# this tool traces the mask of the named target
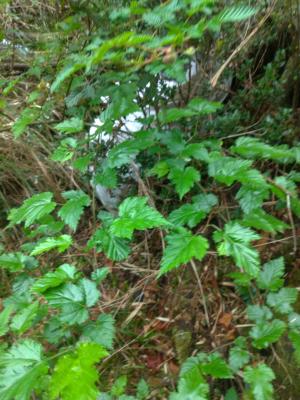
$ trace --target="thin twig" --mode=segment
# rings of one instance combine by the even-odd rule
[[[230,63],[232,60],[242,49],[250,40],[257,32],[263,25],[269,17],[273,10],[276,2],[273,2],[271,6],[269,8],[266,14],[261,20],[258,24],[250,33],[239,45],[233,52],[219,69],[213,77],[210,82],[211,82],[212,87],[215,87],[219,79],[223,72]]]
[[[207,306],[206,302],[203,288],[198,272],[195,264],[193,260],[191,260],[190,263],[195,274],[199,288],[202,299],[205,316],[206,322],[208,327],[210,327],[210,321]]]

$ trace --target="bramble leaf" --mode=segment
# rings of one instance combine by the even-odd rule
[[[268,262],[263,265],[263,270],[259,274],[257,278],[257,284],[260,289],[272,291],[276,291],[282,287],[284,283],[283,277],[284,273],[284,261],[283,256],[279,258],[275,259]]]
[[[76,350],[73,354],[68,354],[60,357],[54,369],[54,372],[51,379],[50,390],[50,399],[54,399],[59,398],[63,400],[96,400],[98,393],[96,385],[98,378],[98,372],[95,366],[95,364],[108,355],[105,349],[101,346],[95,343],[86,343],[84,342],[79,344]]]
[[[274,389],[271,383],[275,378],[275,375],[271,368],[264,364],[259,364],[258,366],[254,367],[249,366],[245,368],[244,375],[244,381],[250,385],[250,390],[253,395],[255,400],[273,400]]]
[[[72,242],[72,236],[68,235],[65,234],[57,237],[50,237],[40,240],[36,246],[34,248],[30,254],[32,256],[42,254],[49,251],[53,249],[57,249],[59,251],[57,252],[62,252],[69,248],[71,246]]]
[[[92,321],[87,324],[84,328],[82,334],[83,338],[99,344],[100,345],[110,350],[113,348],[113,341],[115,337],[115,320],[111,314],[101,314],[96,321]]]
[[[10,221],[10,226],[21,223],[21,222],[25,222],[25,227],[29,227],[32,223],[44,216],[51,213],[55,209],[56,203],[52,201],[53,193],[48,192],[44,192],[33,196],[25,201],[19,208],[15,208],[11,209],[7,219]]]
[[[227,223],[223,231],[215,231],[213,236],[216,243],[219,243],[217,248],[220,255],[231,256],[233,257],[238,267],[242,268],[248,274],[253,277],[258,276],[260,261],[258,252],[249,245],[251,241],[259,239],[260,236],[250,229],[242,226],[237,222],[233,221]]]
[[[128,197],[123,201],[119,207],[119,217],[112,222],[111,228],[111,232],[115,235],[119,237],[126,238],[130,239],[132,237],[134,230],[144,230],[149,228],[153,228],[169,224],[161,214],[155,209],[151,207],[146,204],[148,200],[147,197]]]
[[[296,288],[282,288],[276,293],[269,293],[267,297],[267,304],[278,312],[282,314],[288,314],[293,311],[293,309],[290,305],[296,302],[298,296],[298,292]]]
[[[62,194],[67,201],[62,207],[59,211],[58,214],[63,221],[68,225],[75,231],[77,227],[81,215],[82,215],[84,208],[90,205],[90,197],[83,192],[78,190],[79,191],[69,191]]]
[[[76,271],[75,267],[69,264],[64,264],[60,266],[54,271],[46,273],[46,274],[36,280],[31,288],[32,292],[43,293],[50,288],[53,288],[59,286],[64,283],[75,278]]]
[[[183,230],[178,233],[169,234],[166,238],[168,244],[164,252],[163,257],[161,262],[161,266],[159,276],[190,261],[195,257],[197,260],[201,260],[205,255],[209,245],[207,239],[201,236],[193,235],[189,230]]]
[[[176,191],[179,195],[179,198],[182,199],[185,194],[190,191],[190,190],[194,185],[195,183],[200,181],[201,177],[200,173],[194,168],[192,167],[187,167],[183,169],[175,168],[171,169],[171,170],[168,176],[170,180],[175,186]]]
[[[0,354],[0,396],[1,400],[29,400],[33,391],[41,385],[41,378],[47,374],[48,367],[42,356],[42,346],[38,343],[29,339],[24,340],[24,341],[14,344],[7,352]]]

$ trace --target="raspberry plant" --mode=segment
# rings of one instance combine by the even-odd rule
[[[1,249],[0,266],[9,279],[9,289],[0,314],[0,334],[5,340],[0,353],[0,398],[4,400],[49,399],[78,400],[151,398],[151,390],[143,378],[138,384],[134,395],[126,395],[126,378],[120,376],[105,393],[97,367],[113,351],[116,333],[115,318],[111,313],[102,312],[99,303],[102,283],[110,272],[107,267],[96,267],[89,275],[77,265],[75,249],[102,255],[115,264],[128,259],[142,231],[151,231],[160,238],[161,263],[155,279],[159,279],[179,268],[201,269],[207,253],[213,252],[222,260],[228,258],[234,269],[230,276],[238,293],[250,296],[245,311],[251,327],[232,342],[228,352],[197,353],[187,359],[181,367],[177,387],[169,392],[169,400],[182,399],[204,400],[210,398],[211,386],[223,381],[240,382],[240,389],[232,382],[223,394],[227,400],[239,398],[262,400],[273,399],[275,373],[265,361],[262,353],[286,334],[294,348],[296,360],[300,359],[300,317],[294,308],[297,298],[297,289],[284,286],[285,265],[283,256],[263,263],[256,243],[265,234],[275,237],[291,230],[295,237],[295,221],[300,215],[300,203],[297,193],[298,174],[295,169],[300,159],[299,144],[274,144],[266,138],[258,138],[246,134],[231,140],[209,130],[209,121],[221,116],[223,103],[193,93],[188,72],[207,40],[226,40],[228,30],[263,15],[264,10],[243,5],[226,6],[214,1],[173,0],[165,2],[124,2],[113,10],[102,2],[71,2],[55,26],[58,35],[49,43],[44,43],[45,53],[34,58],[32,65],[19,79],[37,77],[41,80],[12,126],[12,133],[17,141],[32,133],[30,128],[51,124],[56,143],[51,159],[81,176],[84,187],[72,187],[58,195],[50,191],[37,193],[26,199],[21,206],[10,209],[7,214],[8,228],[22,230],[25,242],[13,251]],[[118,187],[122,168],[131,168],[138,162],[137,192],[124,198],[118,206],[118,212],[101,210],[95,218],[95,199],[88,189],[90,179],[110,190]],[[126,117],[138,112],[141,129],[127,133],[125,140],[119,141]],[[93,217],[92,232],[87,243],[78,245],[76,235],[87,216]],[[220,219],[224,192],[228,194],[236,206]],[[18,82],[11,79],[2,92],[7,95]],[[101,121],[93,134],[88,132],[96,117]],[[102,133],[112,138],[108,144],[97,140]],[[46,99],[40,107],[37,101],[43,95]],[[49,260],[45,266],[42,258],[49,253]],[[62,255],[68,255],[67,262],[60,262]],[[175,82],[175,86],[163,85],[169,81]],[[173,199],[170,204],[163,204],[167,198]],[[151,182],[150,189],[144,182]]]

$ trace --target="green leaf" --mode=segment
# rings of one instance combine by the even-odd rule
[[[236,159],[232,157],[226,157],[217,153],[209,160],[208,170],[209,176],[214,177],[217,181],[225,184],[228,186],[232,185],[232,183],[240,179],[244,176],[246,171],[251,167],[253,161],[247,160]]]
[[[269,293],[267,297],[267,304],[278,312],[282,314],[288,314],[293,311],[293,309],[291,305],[292,304],[296,302],[298,296],[298,292],[296,288],[282,288],[279,292],[275,293]]]
[[[62,133],[66,133],[67,134],[80,132],[83,130],[84,126],[83,120],[77,117],[73,117],[70,119],[64,120],[64,121],[54,126],[55,129]]]
[[[116,187],[117,185],[117,173],[115,169],[113,168],[106,167],[100,172],[102,173],[97,173],[94,178],[94,184],[99,184],[107,188],[111,189]]]
[[[187,225],[191,228],[197,226],[200,221],[205,218],[206,214],[204,211],[200,210],[199,209],[196,204],[184,204],[184,205],[177,209],[171,212],[169,216],[169,221],[174,224],[177,225]]]
[[[142,379],[138,382],[136,394],[137,400],[143,400],[147,397],[149,396],[150,392],[149,387],[148,385],[144,379]]]
[[[290,226],[271,215],[267,214],[264,210],[260,209],[256,209],[249,214],[245,215],[242,221],[244,225],[252,227],[258,229],[273,233],[279,232],[283,232]]]
[[[49,251],[53,249],[57,249],[59,251],[57,252],[62,252],[69,248],[71,246],[72,242],[72,237],[69,235],[64,234],[55,238],[54,237],[50,237],[43,239],[40,241],[38,243],[30,254],[32,256],[42,254]]]
[[[271,368],[264,364],[259,364],[258,366],[254,367],[249,366],[245,368],[244,375],[244,381],[250,385],[250,390],[255,400],[274,400],[274,390],[271,382],[275,379],[275,375]]]
[[[256,14],[257,10],[251,7],[244,5],[238,5],[230,8],[226,8],[222,13],[217,16],[218,20],[222,23],[233,22],[238,22],[249,18],[255,14]]]
[[[288,336],[294,348],[294,357],[298,365],[300,365],[300,335],[299,331],[290,331]]]
[[[256,323],[262,322],[267,324],[269,319],[271,319],[273,315],[271,311],[267,306],[249,305],[247,308],[247,312],[248,318]]]
[[[41,385],[41,378],[47,374],[48,367],[42,358],[42,345],[32,340],[28,339],[15,344],[5,353],[0,355],[0,396],[1,400],[29,400],[33,391]]]
[[[263,204],[264,200],[268,199],[269,197],[269,190],[264,187],[258,188],[254,188],[250,186],[245,186],[243,185],[239,190],[237,193],[236,198],[238,200],[241,207],[244,212],[248,214],[260,208]]]
[[[27,307],[19,311],[13,318],[10,327],[13,331],[19,333],[17,334],[21,334],[25,332],[30,328],[32,327],[34,320],[36,317],[38,313],[39,308],[39,304],[38,302],[34,302]]]
[[[79,191],[69,191],[62,194],[64,198],[68,200],[62,207],[59,211],[58,214],[63,221],[68,225],[69,225],[71,229],[75,231],[77,227],[81,215],[82,215],[84,208],[90,205],[90,200],[89,196],[82,191],[78,190]]]
[[[151,207],[146,204],[148,200],[147,197],[128,197],[120,204],[119,209],[119,217],[113,221],[111,228],[111,232],[115,235],[119,237],[131,239],[134,231],[135,230],[143,230],[157,227],[167,225],[169,224],[165,219],[158,211]]]
[[[234,388],[230,388],[230,389],[226,391],[225,397],[224,400],[239,400],[237,392]]]
[[[281,257],[270,261],[264,264],[263,269],[259,274],[257,278],[257,283],[259,288],[263,290],[273,291],[277,291],[283,286],[284,282],[283,278],[284,272],[284,261],[283,257]]]
[[[85,67],[85,57],[76,55],[77,56],[73,57],[72,63],[71,63],[63,68],[56,76],[56,80],[52,83],[51,87],[51,91],[52,93],[57,91],[61,85],[65,80],[76,72]]]
[[[113,341],[115,337],[115,320],[111,314],[101,314],[96,321],[92,321],[87,324],[84,328],[82,334],[83,338],[94,342],[99,344],[105,348],[111,350],[113,347]]]
[[[0,314],[0,337],[5,335],[8,332],[9,328],[9,322],[11,315],[12,314],[14,310],[14,305],[12,304],[8,304]]]
[[[215,378],[226,379],[232,378],[232,373],[230,368],[223,358],[219,355],[219,354],[215,353],[211,355],[208,358],[207,362],[203,363],[201,366],[201,371],[205,374],[211,375],[211,376]]]
[[[4,268],[11,272],[16,272],[21,270],[24,269],[25,265],[25,257],[22,253],[16,252],[18,253],[8,253],[0,255],[0,267]]]
[[[193,235],[190,231],[183,230],[179,233],[173,233],[167,236],[166,239],[168,244],[163,254],[159,276],[190,261],[195,257],[197,260],[201,260],[204,257],[209,246],[208,241],[204,237],[200,236]]]
[[[100,295],[94,282],[84,278],[79,281],[78,284],[67,283],[60,287],[48,290],[45,294],[45,296],[48,301],[49,305],[60,310],[61,309],[60,320],[70,325],[84,323],[88,318],[88,307],[95,305]]]
[[[165,109],[159,112],[158,117],[161,123],[169,123],[174,122],[183,118],[189,118],[194,116],[198,116],[210,114],[215,112],[223,106],[217,102],[211,102],[207,100],[200,98],[194,98],[189,102],[185,108],[173,108]]]
[[[171,212],[169,216],[170,222],[176,225],[187,225],[191,228],[195,227],[211,210],[213,206],[217,204],[217,197],[212,194],[202,194],[193,197],[193,204],[185,204],[177,209]]]
[[[76,271],[75,267],[69,264],[63,264],[57,268],[54,272],[49,272],[40,278],[36,280],[31,288],[32,292],[43,293],[50,288],[53,288],[59,286],[64,283],[75,278]]]
[[[99,268],[94,271],[93,272],[91,275],[92,280],[96,282],[97,285],[103,281],[107,276],[110,272],[109,268],[107,267],[101,267],[103,268]]]
[[[50,385],[50,399],[55,399],[59,397],[62,400],[97,400],[98,391],[96,384],[98,380],[98,371],[94,365],[109,354],[99,345],[95,343],[80,343],[74,353],[61,356],[55,366]]]
[[[127,384],[127,377],[123,375],[123,376],[118,377],[112,386],[111,391],[112,396],[114,396],[118,397],[124,394]]]
[[[236,140],[235,145],[231,149],[235,152],[243,156],[248,158],[261,159],[270,159],[276,161],[280,163],[290,163],[296,161],[296,154],[293,148],[289,148],[285,145],[277,146],[273,146],[265,143],[261,141],[257,138],[251,137],[242,137]]]
[[[175,168],[171,169],[171,170],[168,176],[170,180],[175,186],[176,191],[179,195],[180,199],[182,199],[185,194],[190,191],[190,190],[194,185],[195,183],[200,181],[201,177],[200,173],[194,168],[192,167],[187,167],[182,170],[182,169]]]
[[[29,108],[25,108],[21,113],[17,120],[14,123],[12,127],[12,131],[13,133],[15,138],[18,138],[21,134],[25,132],[26,128],[31,124],[36,121],[39,116],[40,113],[38,109]]]
[[[271,344],[277,342],[280,337],[282,336],[286,329],[286,325],[282,320],[275,319],[271,321],[263,321],[259,322],[256,326],[251,329],[249,333],[253,340],[253,346],[259,349],[267,348]]]
[[[176,393],[171,393],[169,400],[208,400],[209,386],[204,379],[202,374],[199,368],[196,366],[190,369],[183,374],[181,374],[178,385],[178,389]]]
[[[245,348],[246,344],[246,340],[240,340],[246,338],[240,337],[235,342],[234,346],[230,348],[229,355],[229,363],[231,370],[235,373],[245,366],[249,361],[250,359],[250,354]]]
[[[222,231],[215,231],[213,236],[216,243],[219,243],[217,248],[220,255],[231,256],[233,257],[238,267],[242,268],[246,273],[253,277],[258,276],[260,261],[258,252],[249,245],[251,241],[259,239],[260,236],[250,229],[242,226],[233,220],[225,225],[225,229]]]
[[[130,249],[128,245],[128,241],[122,238],[118,237],[113,234],[107,229],[103,228],[98,228],[90,239],[87,245],[88,249],[96,247],[97,252],[104,251],[108,258],[115,261],[121,261],[127,259],[130,252]]]
[[[44,192],[33,196],[25,201],[21,207],[11,209],[7,219],[10,221],[10,226],[21,223],[21,222],[25,222],[25,227],[28,227],[32,224],[37,220],[46,215],[51,213],[54,209],[57,203],[52,202],[53,194],[49,192]]]

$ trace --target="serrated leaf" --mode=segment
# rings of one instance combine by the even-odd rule
[[[107,188],[111,189],[116,187],[117,185],[117,173],[115,169],[106,167],[100,172],[102,173],[96,173],[96,174],[94,178],[94,184],[99,184]]]
[[[125,260],[128,256],[130,252],[130,248],[128,245],[128,241],[122,238],[118,237],[114,235],[107,229],[100,228],[99,230],[98,228],[89,241],[87,245],[88,248],[96,248],[97,252],[104,251],[108,258],[115,261],[120,261]]]
[[[57,91],[61,85],[67,78],[71,76],[76,72],[85,67],[85,58],[82,56],[77,55],[73,57],[72,63],[71,63],[63,68],[56,76],[56,80],[52,83],[51,87],[51,91],[52,93]]]
[[[232,373],[230,367],[220,355],[216,353],[214,353],[208,357],[207,361],[202,364],[200,368],[203,373],[211,376],[215,378],[226,379],[232,378]]]
[[[142,379],[138,382],[136,394],[137,400],[143,400],[147,397],[148,397],[150,392],[149,387],[147,383],[144,379]]]
[[[253,188],[250,186],[245,186],[243,185],[239,190],[237,194],[236,193],[236,198],[238,201],[242,209],[245,213],[250,213],[255,210],[259,209],[263,204],[264,200],[268,199],[269,195],[269,190],[263,187],[261,188]]]
[[[278,312],[282,314],[288,314],[293,311],[293,309],[291,305],[296,302],[298,296],[298,292],[296,288],[282,288],[276,293],[269,293],[267,297],[267,304]]]
[[[58,214],[63,221],[68,225],[69,225],[71,229],[75,231],[77,227],[81,215],[82,215],[84,208],[90,205],[90,200],[89,196],[82,191],[78,190],[79,191],[69,191],[62,194],[67,201],[62,207],[59,211]]]
[[[193,197],[193,204],[185,204],[176,210],[172,211],[169,217],[170,222],[176,225],[183,225],[187,224],[191,228],[195,227],[211,210],[213,206],[217,204],[218,200],[217,197],[212,194],[201,194]]]
[[[119,398],[119,396],[123,395],[127,385],[127,378],[125,375],[121,375],[123,376],[118,377],[112,386],[111,390],[111,394]]]
[[[96,321],[92,321],[87,324],[84,328],[82,334],[83,338],[99,344],[105,348],[111,350],[113,347],[113,343],[115,336],[115,320],[111,314],[101,314]]]
[[[61,284],[73,279],[74,279],[76,272],[77,272],[75,267],[71,265],[67,264],[62,264],[64,265],[59,266],[55,271],[46,273],[45,275],[35,281],[31,288],[32,292],[43,293],[50,288],[53,288],[61,285]]]
[[[44,216],[51,213],[55,209],[56,203],[52,201],[53,193],[48,192],[44,192],[33,196],[25,201],[21,207],[11,209],[7,219],[10,221],[10,226],[21,223],[21,222],[25,222],[25,227],[29,227],[32,223]]]
[[[275,379],[275,375],[271,368],[264,364],[259,365],[255,367],[249,366],[245,368],[244,375],[244,381],[250,385],[250,390],[253,395],[255,400],[273,400],[274,390],[271,382]]]
[[[228,186],[232,185],[235,181],[239,180],[252,165],[252,161],[248,160],[236,159],[232,157],[226,157],[219,154],[215,154],[209,162],[208,169],[209,176],[214,177],[217,181],[225,184]]]
[[[71,325],[76,324],[80,324],[84,322],[88,319],[88,307],[95,305],[100,295],[99,291],[97,290],[96,283],[85,278],[79,281],[77,285],[69,283],[65,284],[61,287],[49,290],[45,294],[45,296],[48,301],[49,305],[62,311],[61,312],[59,317],[61,321]]]
[[[8,253],[0,255],[0,267],[6,269],[11,272],[16,272],[21,270],[24,269],[25,265],[25,258],[23,254],[18,252],[16,253]]]
[[[258,229],[273,233],[279,232],[283,232],[290,226],[271,215],[267,214],[264,210],[260,209],[256,209],[250,213],[245,215],[242,221],[244,225],[252,227]]]
[[[276,291],[282,287],[284,283],[283,277],[284,273],[284,261],[283,257],[281,257],[270,261],[264,264],[263,269],[259,274],[257,278],[257,283],[259,288],[263,290]]]
[[[14,123],[12,127],[12,131],[13,133],[15,138],[18,138],[21,134],[25,132],[26,128],[31,124],[38,119],[40,113],[38,109],[29,108],[25,108],[21,113],[20,115]]]
[[[3,336],[8,332],[9,328],[9,322],[12,312],[13,314],[14,309],[14,305],[12,304],[5,306],[4,310],[1,311],[0,316],[0,337]]]
[[[29,400],[33,391],[39,387],[41,378],[47,374],[48,366],[43,360],[42,355],[42,348],[40,344],[32,340],[28,339],[21,342],[14,344],[6,353],[0,354],[0,396],[1,400]]]
[[[244,5],[238,5],[230,8],[226,8],[222,13],[217,16],[218,20],[222,23],[229,22],[238,22],[249,18],[255,14],[256,14],[257,10],[251,7]]]
[[[246,273],[253,277],[258,276],[260,261],[258,252],[249,245],[251,241],[259,239],[260,236],[250,229],[242,226],[233,220],[225,225],[224,231],[215,231],[213,236],[215,241],[219,245],[217,247],[219,255],[232,256],[238,267],[242,268]]]
[[[115,235],[119,237],[126,238],[130,239],[132,237],[134,230],[143,230],[156,227],[168,225],[169,224],[165,219],[158,211],[151,207],[147,205],[148,198],[144,197],[128,197],[120,204],[119,209],[119,217],[113,221],[111,228],[111,232]]]
[[[33,250],[30,254],[32,256],[39,255],[54,249],[57,249],[58,252],[62,252],[69,248],[71,246],[72,242],[72,237],[69,235],[64,234],[55,238],[56,237],[51,237],[40,240]]]
[[[258,323],[250,330],[249,334],[253,340],[253,346],[259,349],[267,348],[271,344],[277,342],[280,337],[282,336],[286,329],[286,325],[282,320],[275,319],[267,322],[266,321],[262,321]]]
[[[185,225],[189,226],[191,228],[195,227],[201,220],[205,218],[206,214],[205,212],[201,210],[199,211],[198,207],[194,204],[184,204],[184,205],[177,209],[171,212],[169,216],[169,221],[175,225],[181,225],[179,226]]]
[[[229,356],[229,363],[231,370],[235,373],[245,366],[249,361],[250,359],[250,354],[245,348],[241,346],[235,345],[230,349]]]
[[[194,98],[189,102],[185,108],[173,108],[165,109],[159,112],[158,116],[159,120],[163,123],[170,123],[179,120],[183,118],[189,118],[197,115],[197,116],[210,114],[215,112],[223,106],[217,102],[213,102],[200,98]]]
[[[74,353],[60,357],[54,368],[54,372],[51,378],[50,387],[50,399],[54,399],[59,398],[63,400],[96,400],[98,394],[98,390],[96,386],[98,379],[98,371],[94,365],[109,354],[103,349],[103,347],[95,343],[80,343]]]
[[[71,133],[75,133],[79,132],[83,130],[84,126],[83,120],[77,117],[72,117],[72,118],[65,120],[62,122],[54,126],[55,129],[62,133],[70,134]]]
[[[277,146],[273,146],[263,142],[257,138],[251,137],[241,137],[236,141],[235,145],[231,149],[235,152],[243,156],[248,158],[261,159],[270,159],[282,163],[290,163],[296,161],[296,154],[293,148],[289,148],[285,145]]]
[[[294,331],[290,331],[288,336],[289,338],[292,343],[294,350],[294,356],[296,361],[299,366],[300,364],[300,335],[299,331],[292,330]]]
[[[207,239],[201,236],[193,235],[190,231],[184,230],[179,233],[173,233],[167,236],[166,239],[168,244],[165,249],[161,263],[161,266],[159,276],[190,261],[194,258],[201,260],[205,255],[209,245]]]
[[[200,173],[194,168],[192,167],[187,167],[182,170],[177,168],[172,168],[168,176],[170,180],[175,186],[176,191],[179,195],[179,197],[181,200],[183,196],[193,187],[195,183],[200,181],[201,177]]]
[[[247,308],[247,314],[249,319],[257,323],[262,322],[263,322],[267,324],[267,321],[272,318],[273,315],[270,309],[266,306],[253,305],[249,305]]]
[[[170,400],[181,400],[185,399],[192,400],[208,400],[209,386],[204,379],[202,374],[199,368],[196,366],[190,369],[186,373],[181,374],[178,385],[178,389],[176,393],[171,393]]]
[[[27,331],[32,326],[33,322],[37,315],[39,307],[39,303],[38,302],[34,302],[27,307],[19,311],[12,319],[10,326],[11,330],[20,334],[21,334]]]

